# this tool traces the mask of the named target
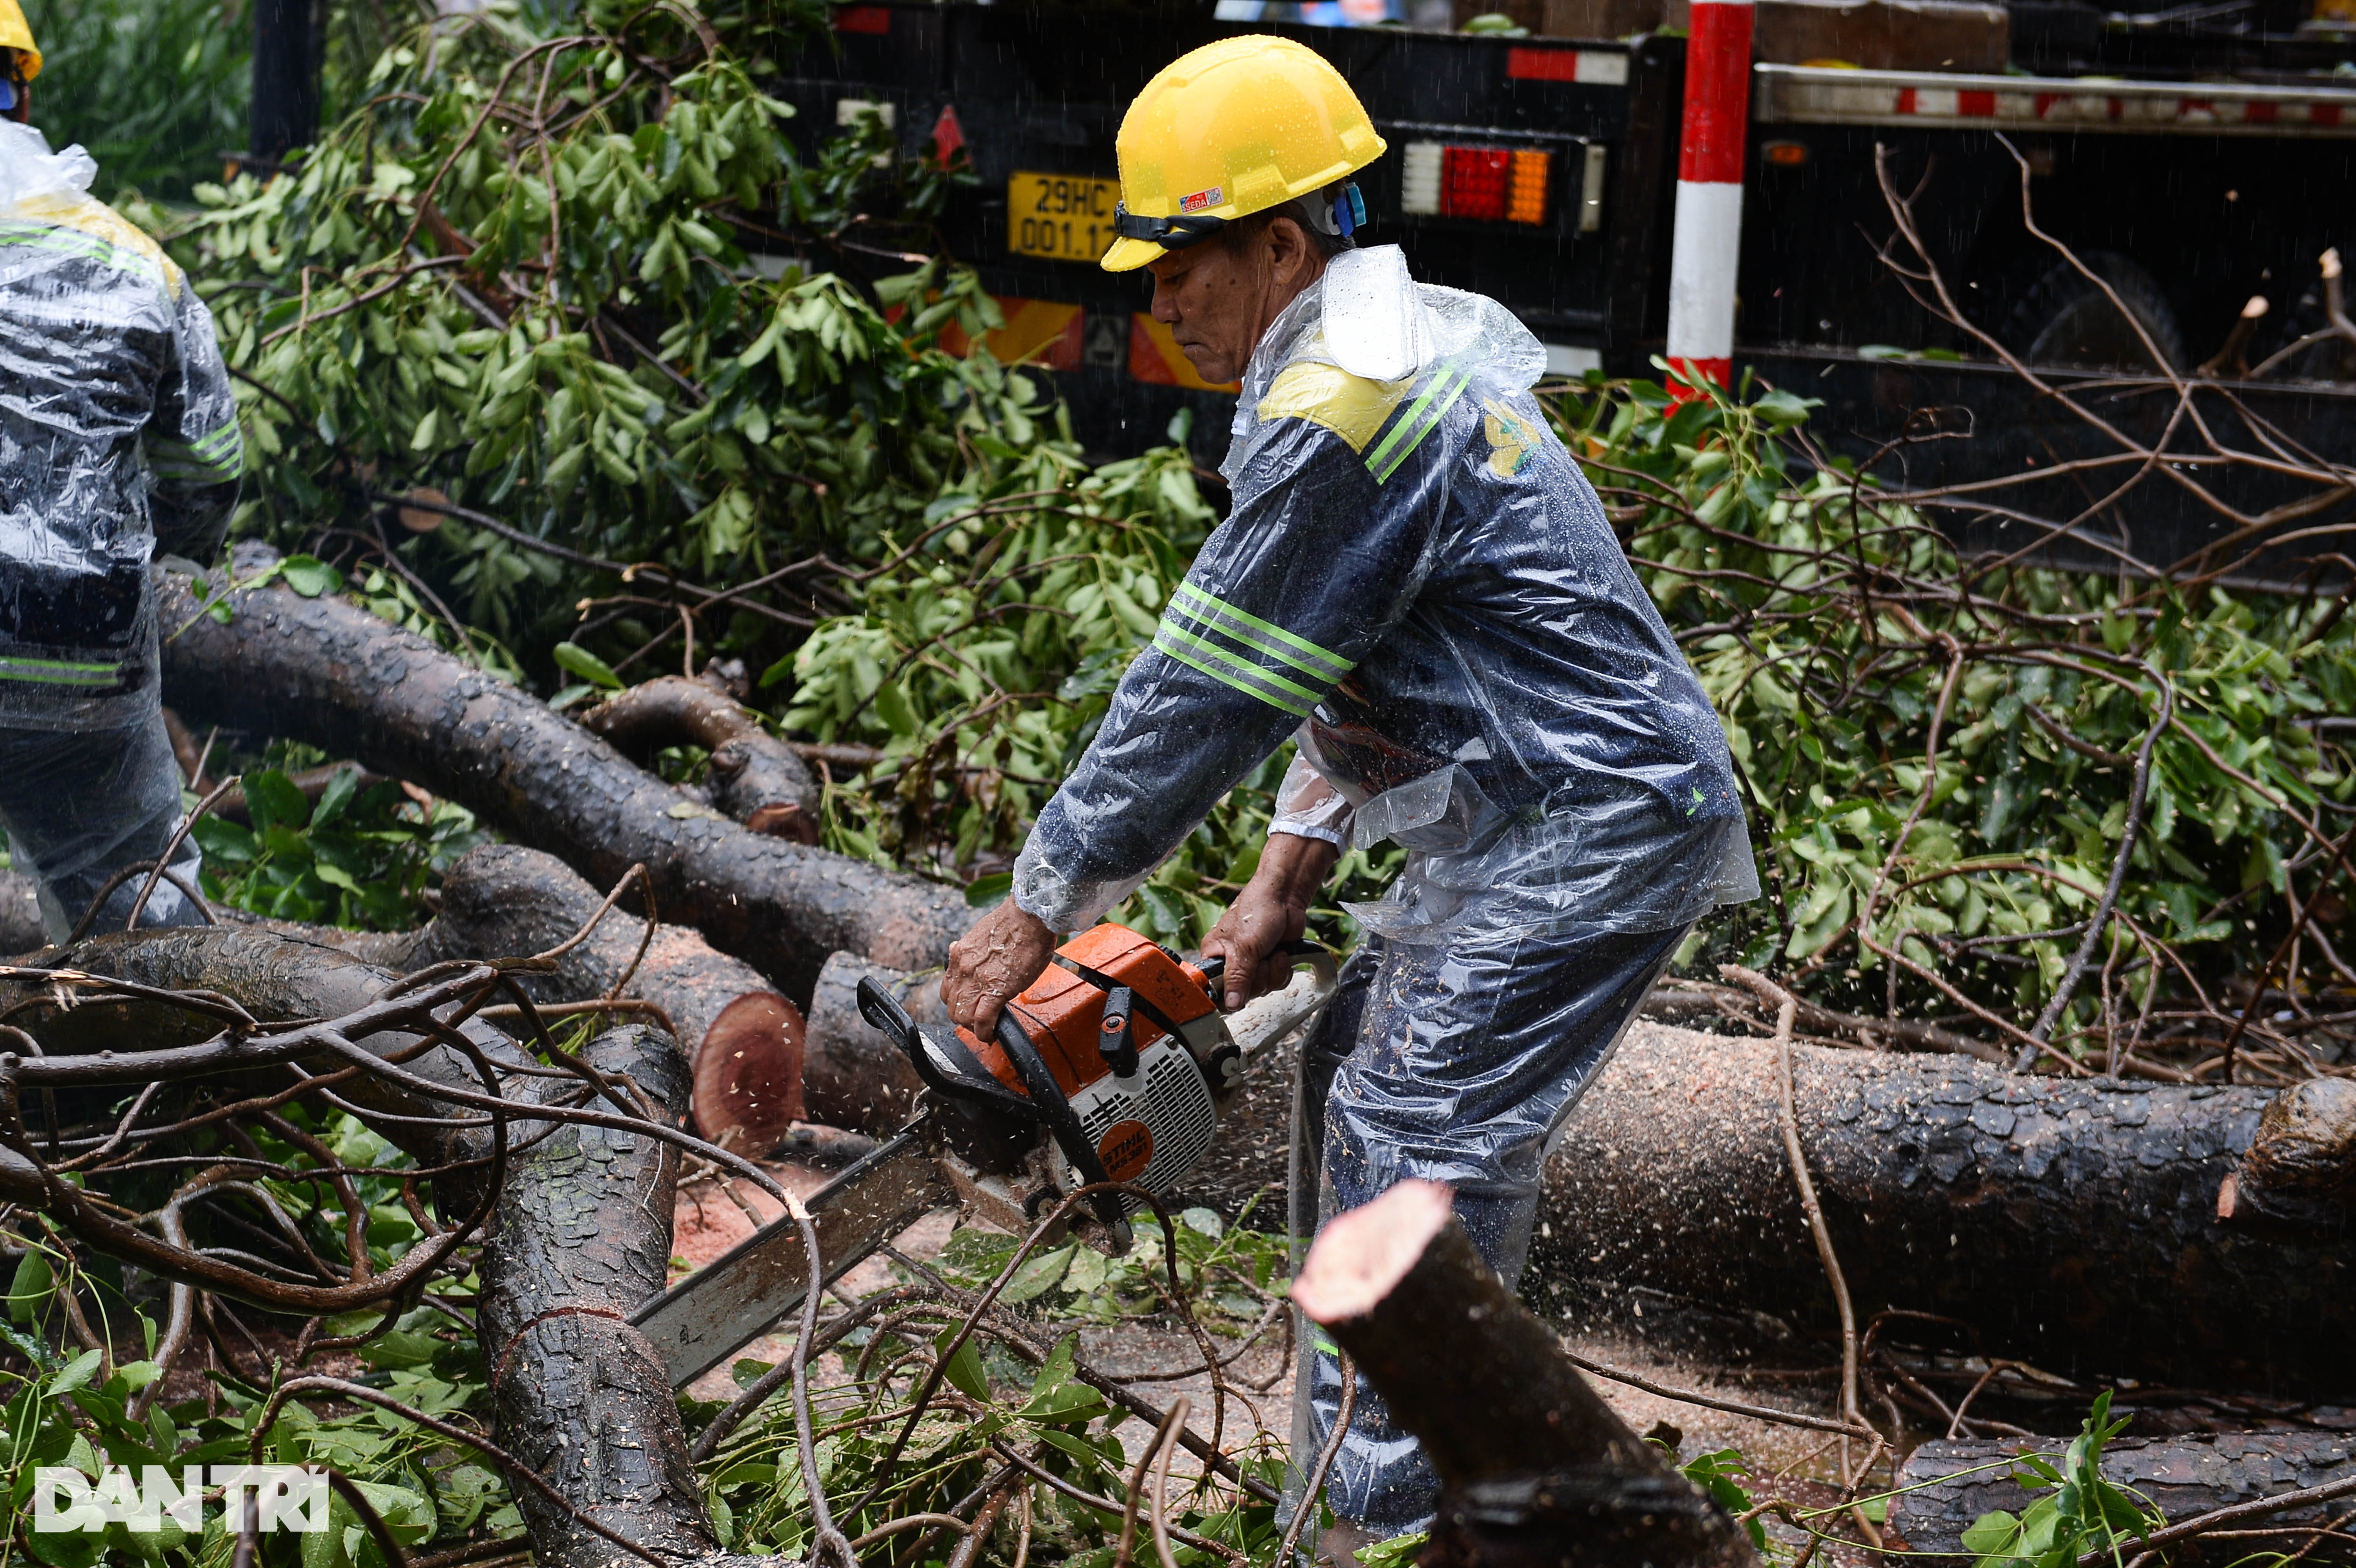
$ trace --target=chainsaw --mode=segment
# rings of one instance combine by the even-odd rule
[[[1333,997],[1338,976],[1332,955],[1312,942],[1293,944],[1290,984],[1226,1015],[1214,1004],[1224,960],[1191,960],[1109,922],[1064,944],[1043,976],[1002,1008],[991,1040],[963,1028],[919,1023],[872,977],[858,985],[861,1014],[906,1055],[926,1090],[904,1130],[848,1168],[806,1202],[819,1239],[821,1289],[929,1211],[947,1203],[1002,1230],[1023,1234],[1061,1206],[1055,1229],[1115,1257],[1130,1250],[1137,1198],[1106,1184],[1167,1192],[1211,1149],[1220,1115],[1257,1056],[1314,1017]],[[783,1216],[637,1310],[631,1318],[664,1358],[674,1388],[687,1384],[799,1308],[811,1282],[809,1252],[797,1221]]]

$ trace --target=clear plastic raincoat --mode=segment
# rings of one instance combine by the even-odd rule
[[[1227,460],[1234,507],[1173,595],[1151,646],[1131,666],[1087,753],[1042,814],[1015,869],[1016,902],[1057,930],[1081,929],[1137,887],[1239,778],[1297,734],[1274,831],[1408,848],[1407,868],[1382,901],[1350,906],[1369,934],[1305,1060],[1306,1141],[1321,1158],[1320,1212],[1356,1206],[1409,1174],[1450,1181],[1476,1244],[1510,1282],[1526,1256],[1545,1147],[1692,923],[1715,905],[1758,895],[1740,803],[1719,721],[1611,532],[1598,500],[1529,392],[1544,369],[1543,347],[1495,301],[1411,282],[1399,251],[1346,251],[1268,330],[1247,369]],[[1365,1390],[1328,1492],[1341,1515],[1387,1529],[1409,1529],[1430,1513],[1436,1488],[1418,1452]],[[1300,1454],[1318,1452],[1339,1392],[1331,1355],[1312,1352]]]
[[[37,130],[0,122],[0,815],[8,827],[13,864],[37,876],[52,935],[61,935],[116,868],[160,854],[180,814],[179,778],[160,717],[158,633],[147,565],[158,549],[202,559],[218,548],[236,497],[244,456],[230,388],[206,306],[152,239],[86,194],[95,166],[79,146],[53,155]],[[171,923],[197,917],[168,880],[151,897],[142,923]],[[107,912],[118,925],[136,895],[136,883],[117,892]],[[174,869],[191,878],[196,850],[184,844]]]

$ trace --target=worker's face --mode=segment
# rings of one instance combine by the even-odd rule
[[[1155,283],[1151,315],[1172,329],[1173,338],[1200,377],[1215,384],[1237,381],[1263,332],[1287,305],[1323,273],[1324,261],[1297,221],[1281,216],[1263,227],[1238,246],[1212,240],[1167,254],[1149,264]]]
[[[0,97],[11,100],[5,112],[0,112],[0,117],[20,123],[29,123],[30,87],[20,79],[21,63],[17,51],[12,48],[0,48]]]

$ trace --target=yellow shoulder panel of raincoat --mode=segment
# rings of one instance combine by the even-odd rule
[[[1331,364],[1298,361],[1280,372],[1256,410],[1258,419],[1302,418],[1332,431],[1355,452],[1362,453],[1412,388],[1412,379],[1386,383],[1354,376]]]
[[[26,197],[7,208],[0,216],[11,220],[48,224],[100,240],[121,254],[123,265],[158,274],[172,297],[177,299],[183,285],[183,272],[152,237],[102,203],[80,193],[45,192]]]

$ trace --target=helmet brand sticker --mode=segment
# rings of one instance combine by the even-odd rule
[[[1215,187],[1184,196],[1179,203],[1181,214],[1194,214],[1223,203],[1225,198],[1223,187]]]
[[[1141,1176],[1151,1162],[1153,1142],[1151,1132],[1144,1122],[1131,1118],[1118,1122],[1108,1128],[1099,1141],[1098,1152],[1108,1176],[1115,1181],[1131,1181]]]

